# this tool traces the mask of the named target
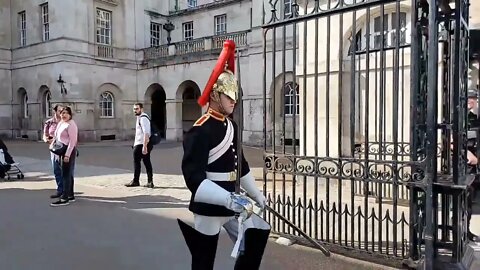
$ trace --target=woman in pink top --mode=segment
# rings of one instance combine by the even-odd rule
[[[56,159],[61,165],[62,170],[63,192],[58,201],[51,203],[51,206],[60,206],[67,205],[71,202],[75,201],[73,190],[75,160],[77,153],[76,146],[77,148],[78,128],[75,122],[72,118],[72,112],[71,108],[67,106],[61,112],[61,122],[57,126],[55,133],[55,139],[68,146],[65,155],[57,157]]]

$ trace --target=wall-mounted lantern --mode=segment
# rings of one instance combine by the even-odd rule
[[[60,88],[60,93],[63,94],[67,94],[67,88],[65,86],[65,82],[62,78],[62,75],[60,74],[58,79],[57,82],[58,84],[59,82]]]

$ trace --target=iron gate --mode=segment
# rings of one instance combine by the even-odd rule
[[[465,189],[453,187],[464,185],[467,178],[465,171],[466,97],[468,57],[468,0],[456,0],[454,7],[448,6],[449,1],[403,0],[297,0],[287,1],[265,0],[264,13],[263,63],[264,111],[264,187],[269,205],[309,235],[338,252],[397,266],[408,259],[415,262],[424,262],[428,269],[445,248],[449,256],[459,261],[463,253],[464,239]],[[294,237],[299,235],[275,216],[266,214],[276,232]]]

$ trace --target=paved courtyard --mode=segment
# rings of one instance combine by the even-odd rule
[[[54,192],[54,182],[50,172],[49,156],[45,143],[18,141],[6,141],[9,150],[25,172],[26,178],[20,181],[0,182],[0,230],[4,232],[0,236],[0,269],[28,270],[33,269],[189,269],[190,255],[176,223],[176,217],[191,221],[193,217],[186,208],[190,194],[183,181],[180,168],[182,152],[180,143],[161,143],[152,154],[156,189],[149,189],[141,187],[127,188],[122,185],[131,180],[132,158],[130,144],[125,142],[112,142],[85,144],[79,147],[80,153],[76,169],[76,202],[67,207],[50,208],[48,196]],[[261,269],[387,269],[386,267],[359,262],[336,255],[326,259],[319,251],[295,245],[287,247],[276,244],[272,239],[267,248]],[[233,245],[224,233],[218,247],[216,270],[233,269],[234,260],[228,256]],[[245,152],[253,168],[261,171],[262,151],[249,147]],[[145,182],[145,174],[140,181]]]

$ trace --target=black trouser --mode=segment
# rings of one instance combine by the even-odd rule
[[[475,193],[474,183],[472,183],[467,189],[467,223],[469,233],[470,231],[470,223],[472,215],[473,209],[473,201]],[[467,172],[468,171],[472,174],[476,174],[476,167],[474,166],[468,166]]]
[[[63,161],[64,156],[59,156],[60,160],[59,160],[61,167],[62,171],[63,191],[62,196],[61,198],[66,200],[74,196],[74,176],[75,162],[77,153],[76,148],[74,148],[70,156],[69,162],[68,163]]]
[[[467,223],[469,233],[470,231],[470,223],[472,215],[473,209],[473,202],[474,188],[471,186],[469,186],[467,192]]]
[[[147,149],[148,153],[145,155],[142,154],[143,145],[136,145],[133,150],[134,164],[134,176],[133,181],[138,182],[139,182],[139,179],[141,170],[141,166],[140,162],[142,159],[146,169],[148,179],[148,183],[153,182],[153,177],[152,166],[150,158],[151,150],[152,152],[153,146],[151,145],[147,145]]]

